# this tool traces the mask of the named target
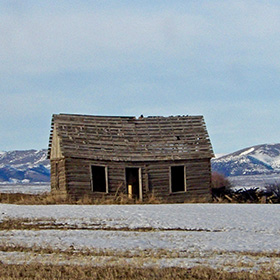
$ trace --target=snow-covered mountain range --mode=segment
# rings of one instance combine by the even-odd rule
[[[18,151],[0,152],[0,183],[26,183],[49,182],[50,180],[50,164],[47,158],[47,150],[28,150]]]
[[[212,170],[222,174],[226,176],[254,175],[261,174],[269,174],[280,173],[280,144],[263,144],[243,149],[239,151],[220,157],[212,159]]]
[[[264,144],[251,147],[226,155],[212,159],[212,170],[230,177],[237,176],[264,174],[276,174],[280,175],[280,144]],[[24,183],[48,183],[50,180],[50,163],[47,157],[47,152],[46,148],[41,150],[28,150],[18,151],[0,152],[0,183],[15,183],[19,184]]]

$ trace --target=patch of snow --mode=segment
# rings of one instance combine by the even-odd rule
[[[13,178],[9,180],[10,183],[15,184],[19,183],[19,181],[20,180],[16,179]]]
[[[232,184],[235,189],[243,189],[254,188],[258,188],[262,189],[263,188],[267,185],[274,184],[280,184],[280,175],[279,173],[277,174],[271,174],[251,175],[247,175],[233,176],[227,177]]]
[[[273,164],[277,166],[279,164],[280,166],[280,156],[278,156],[272,157],[266,154],[260,152],[256,152],[253,156],[255,158],[270,165],[274,165]]]
[[[189,252],[226,251],[237,251],[241,252],[252,251],[257,252],[262,251],[273,251],[272,244],[274,248],[280,248],[280,240],[277,234],[271,235],[268,240],[265,234],[259,232],[243,231],[238,230],[231,232],[214,233],[193,231],[191,232],[170,231],[154,232],[137,232],[119,231],[97,230],[81,230],[77,229],[68,231],[60,230],[27,230],[7,231],[2,233],[1,237],[5,245],[17,245],[27,247],[32,247],[41,244],[44,246],[60,250],[67,250],[72,244],[77,250],[93,249],[97,249],[119,251],[132,251],[147,250],[151,249],[156,250],[169,250],[176,251],[187,250]]]
[[[222,157],[226,155],[227,154],[221,154],[223,153],[219,154],[215,154],[215,158],[217,159]]]
[[[29,180],[25,179],[25,184],[16,184],[11,182],[10,184],[5,183],[7,182],[1,183],[0,184],[0,193],[16,193],[35,194],[40,194],[48,192],[50,192],[51,189],[50,184],[44,184],[40,183],[36,184],[29,184]]]
[[[47,154],[45,154],[40,157],[42,158],[39,158],[36,162],[35,160],[34,164],[40,164],[41,162],[46,160],[47,158]]]
[[[273,262],[274,266],[279,267],[280,265],[279,258],[276,257],[272,259],[268,257],[259,257],[255,258],[251,256],[223,252],[223,254],[211,253],[201,253],[197,256],[187,255],[176,257],[172,257],[164,256],[160,258],[143,258],[136,256],[128,258],[121,255],[107,256],[95,256],[94,254],[87,256],[63,255],[63,253],[58,254],[50,258],[50,254],[40,254],[28,252],[0,252],[1,259],[2,263],[9,264],[21,264],[32,263],[64,265],[85,265],[89,266],[93,264],[96,266],[107,266],[126,265],[138,267],[150,267],[178,267],[191,268],[195,266],[208,266],[214,268],[219,268],[228,271],[234,272],[242,270],[255,271],[267,266],[267,264]]]
[[[243,156],[248,154],[254,151],[255,149],[253,147],[241,153],[240,156]]]
[[[29,179],[25,179],[21,181],[23,182],[21,183],[25,184],[30,182],[30,180]]]

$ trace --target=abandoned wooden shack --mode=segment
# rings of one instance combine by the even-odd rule
[[[210,159],[214,156],[203,116],[139,117],[101,116],[62,114],[55,114],[52,118],[48,155],[51,162],[51,191],[56,194],[80,198],[85,195],[95,198],[105,197],[112,198],[121,194],[144,202],[152,195],[157,199],[170,202],[177,203],[193,200],[211,200],[211,168]]]

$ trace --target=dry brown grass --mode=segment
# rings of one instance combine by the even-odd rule
[[[25,205],[38,205],[61,204],[67,204],[90,205],[97,205],[104,204],[102,205],[117,204],[142,204],[143,202],[133,199],[129,199],[126,194],[119,193],[117,196],[108,197],[104,195],[103,197],[98,198],[94,198],[86,195],[79,199],[75,199],[69,196],[68,197],[57,195],[51,193],[37,194],[10,193],[0,193],[0,203],[16,204]],[[165,202],[156,198],[152,195],[149,195],[145,200],[144,204],[156,204],[163,203]]]
[[[22,204],[29,205],[35,205],[44,204],[42,205],[49,204],[74,204],[75,202],[76,201],[69,199],[71,198],[67,198],[60,196],[55,196],[49,193],[39,194],[41,195],[35,194],[14,193],[0,193],[0,203],[19,204],[24,205]]]
[[[203,228],[164,228],[156,227],[158,228],[151,227],[145,226],[147,227],[135,227],[131,228],[127,226],[121,226],[115,227],[105,226],[100,223],[97,223],[96,221],[85,223],[82,226],[78,224],[72,223],[71,224],[63,222],[59,222],[53,218],[36,219],[24,218],[4,218],[0,222],[0,230],[51,230],[49,229],[56,230],[96,230],[116,231],[137,232],[146,232],[171,231],[198,232],[219,232],[222,230],[211,230]]]
[[[35,246],[27,247],[19,245],[5,245],[5,243],[0,246],[0,252],[23,253],[27,254],[22,259],[25,263],[21,265],[8,265],[0,262],[0,280],[5,279],[79,279],[166,279],[256,279],[264,280],[269,279],[280,279],[280,270],[274,264],[274,257],[279,258],[279,253],[254,253],[247,252],[241,253],[236,252],[241,256],[253,257],[250,264],[242,258],[237,257],[234,262],[232,258],[229,263],[220,264],[216,269],[206,267],[207,262],[202,261],[200,267],[188,268],[171,267],[165,268],[161,268],[156,264],[156,260],[187,257],[191,259],[201,257],[200,253],[181,252],[165,250],[144,250],[137,253],[129,251],[104,250],[94,249],[79,249],[72,247],[62,250],[49,247],[43,247]],[[256,261],[259,257],[265,257],[272,258],[258,265]],[[212,257],[212,254],[204,256],[205,260]],[[224,254],[221,252],[213,252],[213,254]],[[102,257],[108,257],[110,258],[102,260]],[[101,257],[93,260],[92,257]],[[92,266],[93,262],[97,267]],[[224,258],[228,258],[225,253]],[[32,262],[28,261],[29,257]]]
[[[9,193],[8,193],[0,193],[0,203],[16,204],[23,205],[40,205],[63,204],[67,204],[90,205],[108,205],[117,204],[121,205],[128,204],[168,204],[173,203],[167,200],[156,198],[153,194],[149,194],[144,201],[133,199],[128,198],[126,194],[118,193],[118,195],[109,197],[105,195],[99,198],[90,197],[86,195],[79,199],[76,199],[70,196],[67,197],[60,195],[50,193],[38,194]],[[210,203],[209,199],[201,198],[191,198],[183,203]]]
[[[229,272],[221,270],[217,270],[206,267],[195,267],[190,269],[182,268],[165,268],[151,267],[138,268],[131,266],[106,266],[100,267],[71,265],[48,265],[36,264],[14,265],[0,264],[0,280],[15,279],[77,279],[81,280],[90,279],[105,279],[109,280],[114,279],[194,279],[222,280],[237,279],[259,280],[280,279],[280,273],[273,270],[266,270],[255,272],[254,273],[245,271],[237,272]]]
[[[49,254],[65,256],[81,257],[90,256],[103,256],[101,257],[109,256],[121,258],[152,258],[156,259],[167,258],[171,259],[174,258],[201,258],[205,257],[209,258],[217,256],[222,256],[226,259],[230,255],[234,255],[241,258],[243,256],[256,260],[260,258],[266,258],[272,261],[280,258],[280,252],[276,251],[252,252],[251,251],[237,252],[233,251],[229,252],[218,251],[206,252],[205,255],[200,252],[190,252],[186,250],[178,251],[178,250],[156,249],[158,250],[151,249],[147,249],[139,251],[123,250],[108,249],[86,248],[81,248],[69,247],[64,249],[54,248],[50,246],[44,246],[34,245],[30,246],[11,244],[2,243],[0,246],[0,252],[21,252],[39,254]],[[234,266],[236,266],[236,262],[230,263]]]

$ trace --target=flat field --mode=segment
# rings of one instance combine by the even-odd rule
[[[37,183],[29,184],[15,184],[11,183],[9,184],[5,183],[1,183],[0,186],[0,193],[15,193],[34,194],[38,194],[49,193],[51,189],[51,187],[49,183],[44,183],[46,184],[41,183],[35,184]]]
[[[227,177],[231,183],[234,188],[239,189],[259,188],[261,189],[268,185],[276,185],[280,184],[280,175],[279,173],[275,173],[273,174],[269,174],[253,175],[249,175],[233,176]]]
[[[189,268],[202,265],[216,269],[221,269],[229,271],[238,271],[243,270],[254,271],[271,269],[275,271],[280,269],[280,205],[210,204],[127,205],[22,205],[0,204],[0,257],[2,264],[28,264],[101,266],[127,265],[135,267],[176,267]]]

